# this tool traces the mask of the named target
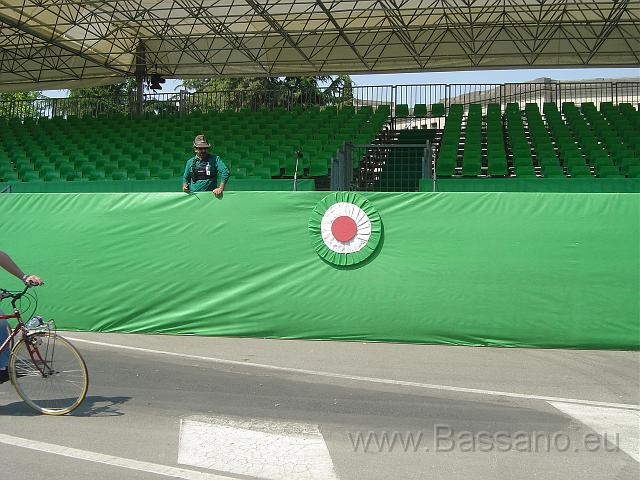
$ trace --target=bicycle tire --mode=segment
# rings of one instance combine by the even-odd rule
[[[11,381],[20,397],[32,408],[40,413],[48,415],[63,415],[71,412],[81,404],[87,393],[89,381],[88,373],[85,362],[78,350],[67,340],[52,332],[36,332],[27,336],[26,340],[39,351],[42,361],[38,358],[34,364],[24,337],[17,342],[11,352],[8,369]]]

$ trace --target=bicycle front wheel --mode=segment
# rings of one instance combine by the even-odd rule
[[[69,413],[79,406],[86,396],[88,385],[88,374],[85,362],[80,354],[70,342],[52,332],[40,332],[29,335],[26,339],[19,340],[12,350],[8,367],[10,378],[18,394],[29,406],[41,413],[49,415],[61,415]]]

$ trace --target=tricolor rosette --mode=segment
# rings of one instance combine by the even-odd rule
[[[380,241],[382,228],[380,216],[374,207],[368,200],[353,192],[336,192],[325,197],[316,205],[309,221],[309,229],[316,252],[325,260],[336,265],[346,266],[358,264],[368,258],[376,249]]]

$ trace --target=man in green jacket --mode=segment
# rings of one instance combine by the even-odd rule
[[[228,168],[220,158],[214,154],[209,154],[208,150],[210,146],[204,135],[197,135],[194,140],[193,144],[195,156],[187,160],[183,177],[183,184],[182,188],[185,193],[204,191],[212,191],[217,198],[221,196],[230,175]],[[217,186],[217,178],[219,172],[222,181]]]

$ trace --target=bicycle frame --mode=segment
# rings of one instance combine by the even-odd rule
[[[33,364],[42,376],[46,376],[47,375],[40,365],[46,366],[50,371],[50,368],[45,359],[43,359],[38,348],[28,341],[28,331],[22,320],[20,312],[16,307],[12,315],[0,315],[0,320],[17,319],[17,325],[0,347],[0,352],[4,351],[4,349],[8,347],[13,339],[21,333],[26,345]]]

